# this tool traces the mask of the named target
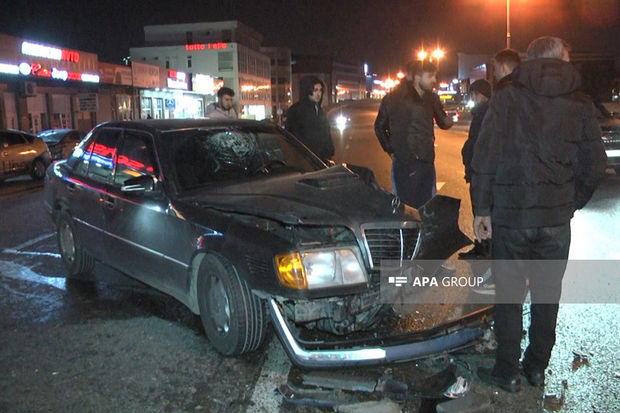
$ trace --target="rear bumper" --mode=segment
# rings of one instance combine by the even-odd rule
[[[309,369],[345,367],[407,361],[421,358],[461,347],[474,340],[483,336],[484,332],[482,328],[467,327],[446,335],[409,343],[387,346],[373,346],[358,348],[331,350],[306,350],[299,345],[285,320],[275,299],[271,298],[268,303],[271,316],[275,330],[284,348],[292,362],[300,367]]]

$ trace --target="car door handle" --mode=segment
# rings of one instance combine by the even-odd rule
[[[115,199],[111,197],[107,196],[106,196],[102,198],[102,201],[106,208],[111,209],[113,209],[115,206]]]

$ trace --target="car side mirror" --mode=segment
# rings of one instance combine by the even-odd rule
[[[121,191],[126,194],[131,195],[143,195],[143,194],[155,191],[156,187],[156,178],[150,175],[143,175],[138,177],[134,178],[127,179],[121,187]]]

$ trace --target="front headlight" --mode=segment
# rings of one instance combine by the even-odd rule
[[[313,250],[280,255],[276,256],[276,265],[278,272],[278,276],[283,285],[296,289],[314,289],[338,286],[358,284],[367,282],[367,278],[359,252],[356,247],[333,248],[331,249]]]

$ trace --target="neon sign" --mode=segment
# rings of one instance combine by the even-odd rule
[[[60,61],[60,60],[69,62],[78,63],[80,59],[80,55],[79,52],[47,46],[35,43],[24,41],[21,45],[21,54],[50,59]]]
[[[184,48],[188,51],[202,51],[208,49],[212,49],[217,50],[226,49],[227,47],[227,43],[219,42],[215,42],[217,43],[211,43],[203,44],[199,43],[191,44],[186,44]]]
[[[94,83],[99,83],[100,79],[99,75],[97,74],[74,72],[52,67],[51,70],[43,66],[39,63],[32,63],[22,62],[17,66],[19,73],[25,76],[33,75],[32,76],[52,78],[65,81],[70,80]]]
[[[0,73],[11,74],[16,75],[20,73],[19,70],[19,66],[10,64],[0,63]]]

